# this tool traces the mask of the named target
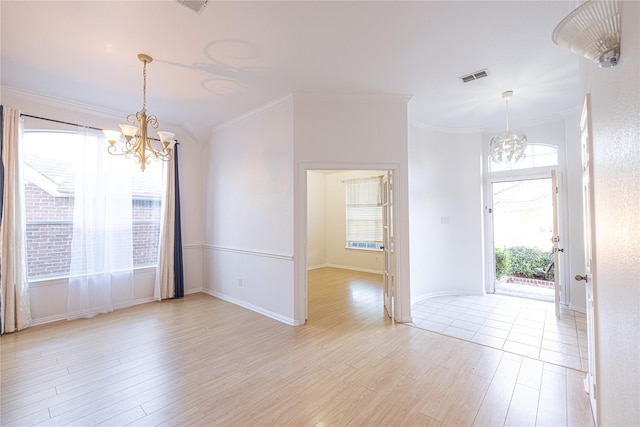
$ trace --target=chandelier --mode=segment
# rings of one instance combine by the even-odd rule
[[[525,157],[525,150],[527,146],[527,137],[522,131],[511,131],[509,127],[508,102],[513,97],[513,91],[506,91],[502,93],[502,97],[505,101],[506,107],[506,131],[495,135],[491,140],[490,145],[490,157],[493,162],[504,165],[510,168],[514,164],[521,160]]]
[[[143,172],[152,159],[156,161],[160,160],[167,161],[171,160],[172,156],[172,150],[174,143],[174,133],[163,131],[157,131],[159,140],[148,135],[148,129],[149,126],[155,129],[159,128],[156,115],[147,115],[146,108],[146,65],[154,60],[149,55],[143,54],[138,54],[137,57],[143,64],[143,105],[141,110],[134,114],[129,114],[126,118],[127,124],[120,124],[121,131],[103,130],[105,136],[109,142],[108,152],[113,155],[123,155],[127,158],[133,156]],[[115,145],[120,138],[120,132],[125,136],[124,147],[120,148]]]

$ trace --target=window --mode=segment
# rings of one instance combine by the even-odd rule
[[[27,234],[27,266],[29,279],[64,277],[69,274],[73,229],[75,173],[78,158],[74,157],[81,139],[76,132],[25,131],[23,141],[26,228]],[[128,168],[134,169],[132,184],[132,215],[134,267],[154,266],[157,261],[161,211],[162,183],[163,167],[159,164],[152,164],[142,173],[135,165],[132,159],[122,159]],[[105,145],[104,154],[109,156]]]
[[[346,182],[346,247],[357,249],[373,249],[378,250],[383,244],[382,180],[380,176],[374,178],[350,180]]]
[[[558,165],[558,149],[554,146],[543,144],[529,144],[525,150],[525,157],[519,162],[511,166],[511,170],[532,168],[536,167],[553,166]],[[507,166],[493,162],[489,158],[489,167],[491,172],[496,172],[510,170]]]

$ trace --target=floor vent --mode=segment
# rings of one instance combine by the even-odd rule
[[[467,83],[482,78],[487,77],[489,74],[487,69],[484,69],[479,71],[466,75],[460,77],[463,83]]]

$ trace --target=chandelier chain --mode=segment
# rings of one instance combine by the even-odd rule
[[[509,129],[509,99],[505,100],[506,108],[506,130],[508,133]]]
[[[143,64],[143,106],[142,110],[145,111],[146,111],[146,69],[147,61],[144,61]]]

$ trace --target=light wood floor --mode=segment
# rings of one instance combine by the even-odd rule
[[[309,322],[305,326],[291,327],[204,294],[191,295],[181,300],[150,303],[87,319],[44,325],[1,337],[1,425],[76,426],[102,425],[281,426],[386,426],[513,425],[592,426],[588,400],[582,385],[583,373],[405,325],[393,323],[383,315],[380,276],[326,268],[309,272]]]

